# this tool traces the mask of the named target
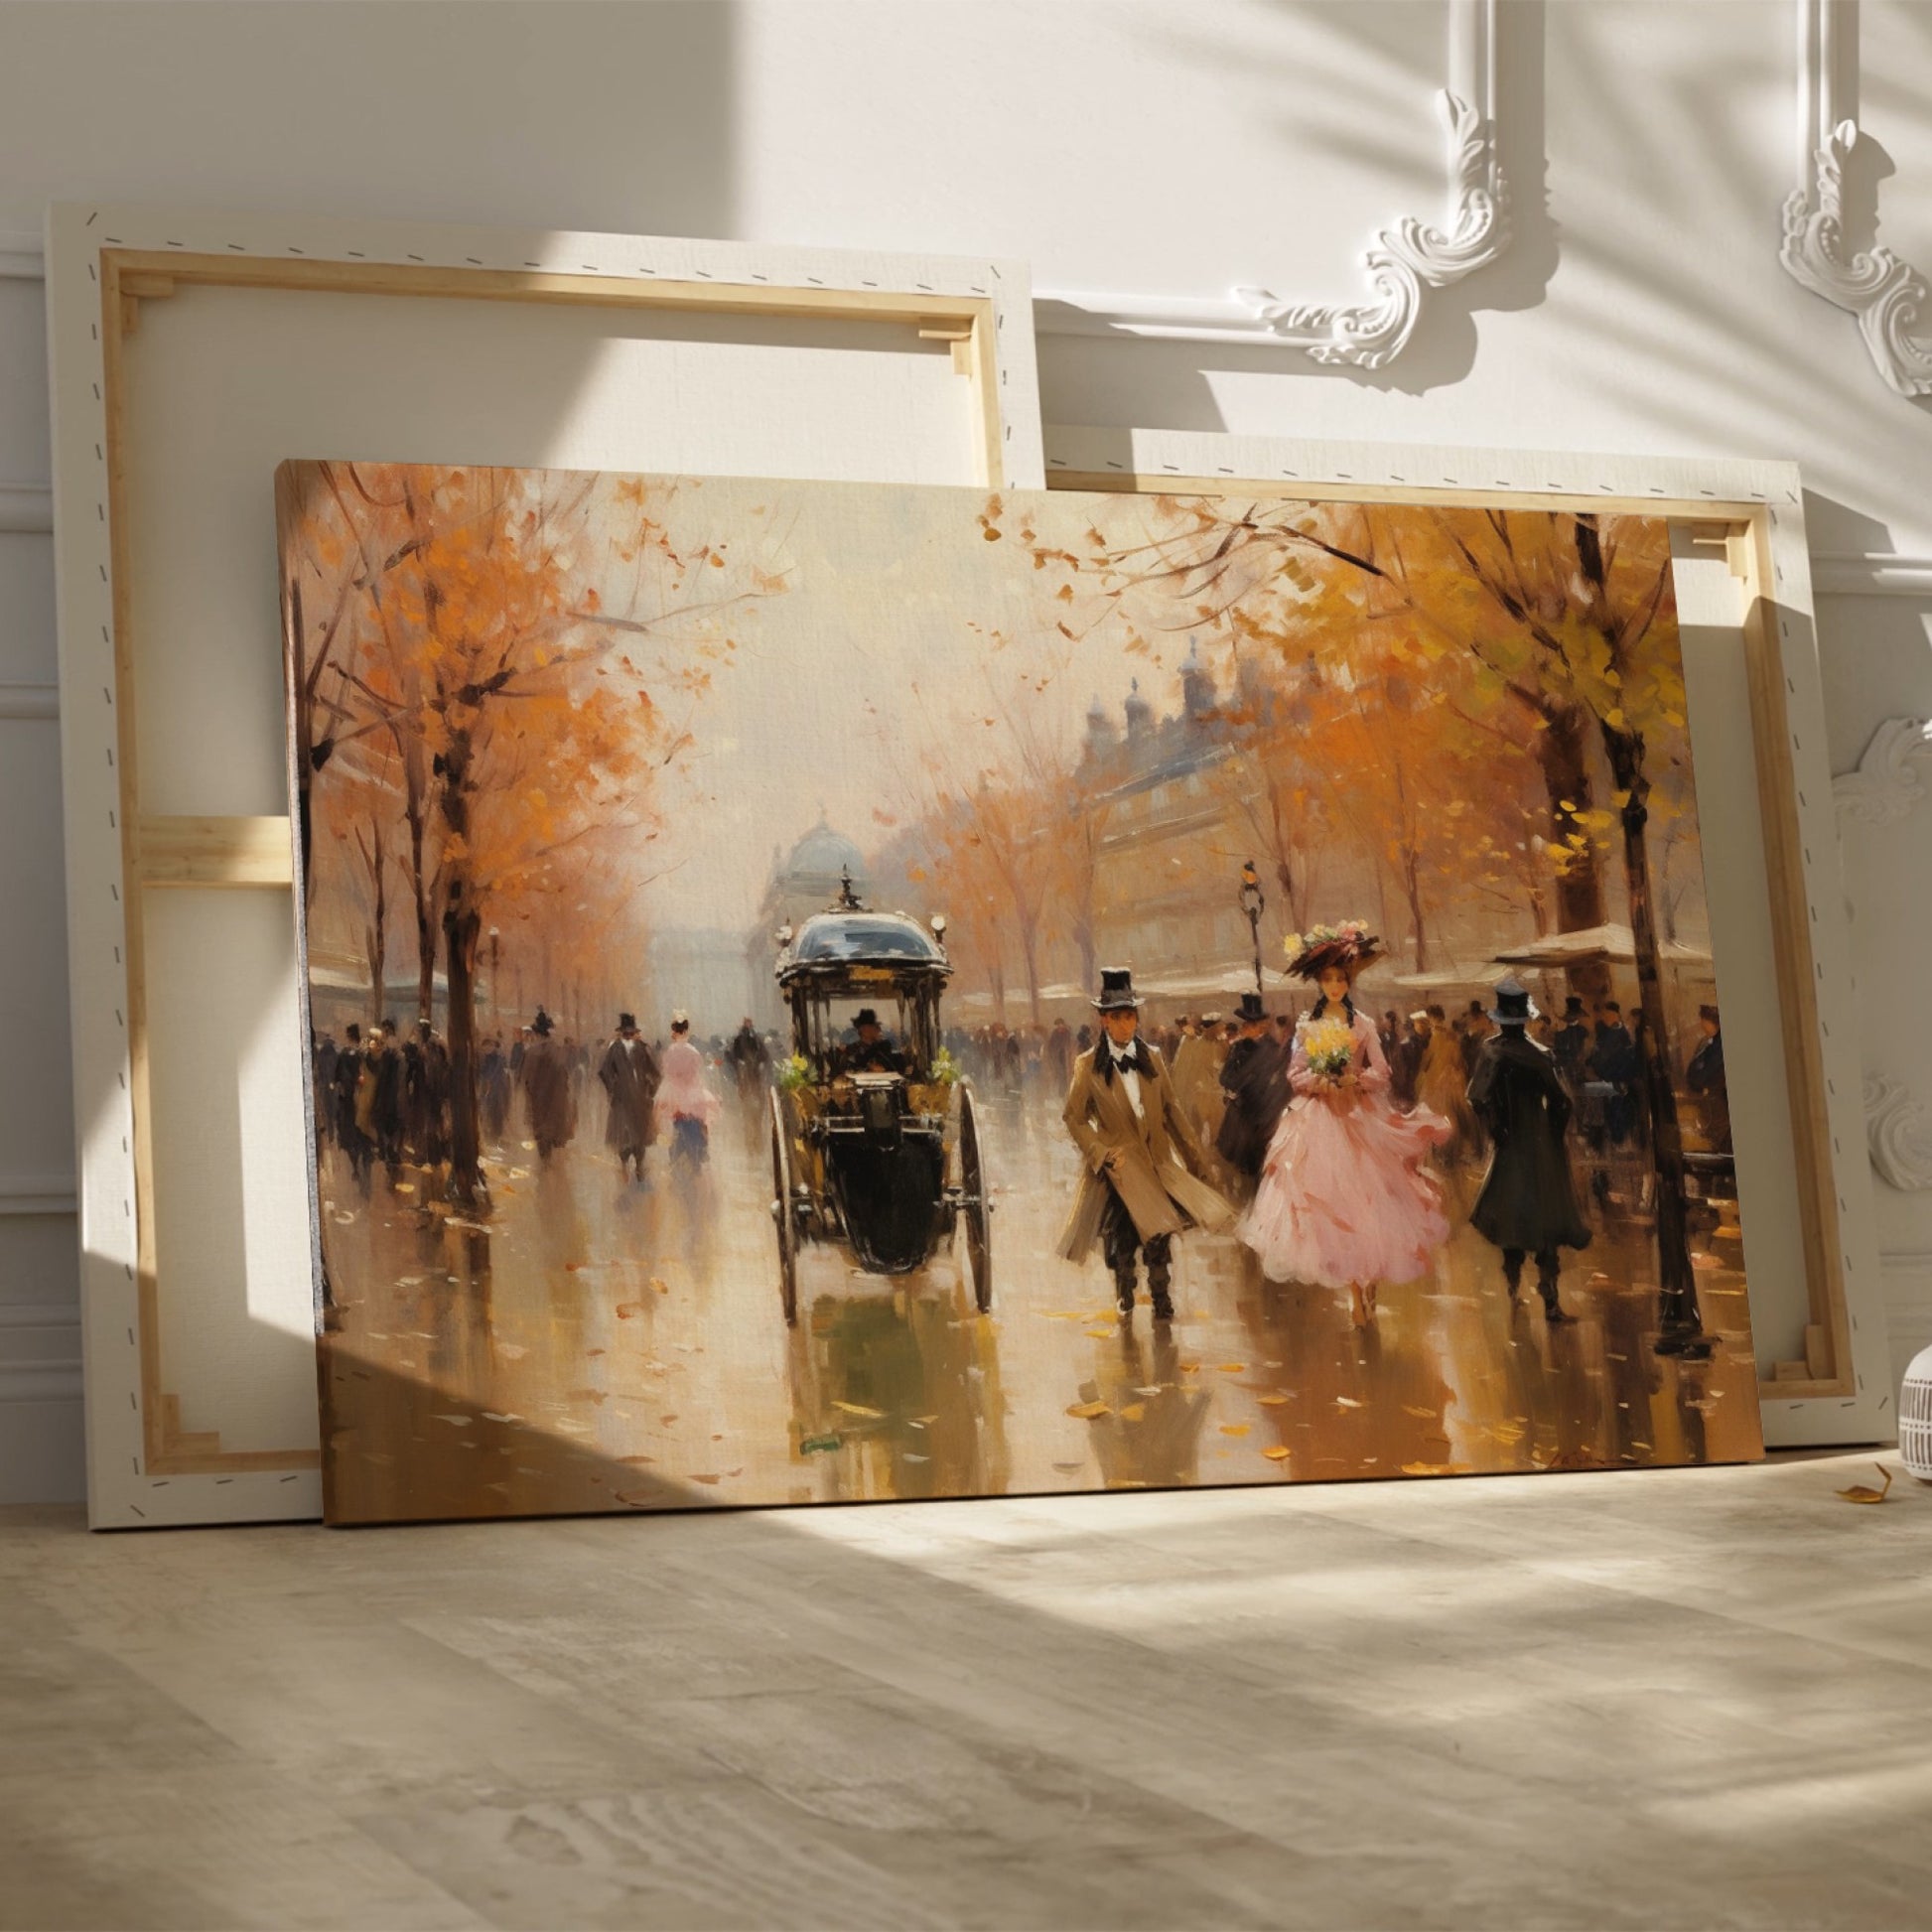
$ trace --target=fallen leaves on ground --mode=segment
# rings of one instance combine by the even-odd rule
[[[1069,1406],[1065,1413],[1070,1417],[1085,1420],[1092,1420],[1112,1413],[1109,1405],[1101,1401],[1095,1400]]]
[[[1224,1436],[1235,1438],[1244,1437],[1250,1433],[1250,1425],[1244,1424],[1224,1424],[1219,1426],[1219,1432]]]
[[[886,1412],[877,1408],[835,1399],[831,1406],[842,1413],[866,1420],[883,1420]]]
[[[1288,1448],[1280,1446],[1272,1446],[1265,1449],[1260,1452],[1268,1459],[1279,1462],[1286,1460],[1292,1452]]]
[[[1842,1499],[1855,1504],[1876,1505],[1885,1501],[1893,1480],[1893,1472],[1883,1465],[1875,1464],[1882,1481],[1882,1488],[1875,1489],[1863,1484],[1857,1484],[1839,1490],[1835,1493]]]

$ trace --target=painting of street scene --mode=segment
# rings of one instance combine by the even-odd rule
[[[287,463],[276,479],[316,1187],[326,1510],[335,1523],[1675,1465],[1760,1453],[1740,1211],[1666,523],[1622,514],[1248,498],[1026,492],[339,463]]]

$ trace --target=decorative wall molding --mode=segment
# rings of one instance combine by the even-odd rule
[[[1867,1141],[1872,1165],[1880,1178],[1899,1191],[1915,1192],[1932,1189],[1932,1112],[1912,1096],[1904,1084],[1885,1075],[1866,1073],[1863,1089]]]
[[[9,533],[49,534],[53,528],[52,486],[45,483],[0,483],[0,532]]]
[[[1886,721],[1875,730],[1856,769],[1834,778],[1834,797],[1842,821],[1882,826],[1902,819],[1928,795],[1918,767],[1932,756],[1932,727],[1919,719],[1899,718]]]
[[[1932,601],[1932,557],[1883,552],[1820,552],[1812,557],[1812,588],[1816,595],[1904,597]]]
[[[62,1216],[77,1213],[77,1184],[73,1174],[0,1174],[0,1216]]]
[[[1916,718],[1893,718],[1882,723],[1872,735],[1856,768],[1833,779],[1834,798],[1841,825],[1886,826],[1901,821],[1929,796],[1922,768],[1932,758],[1932,726]],[[1866,1070],[1863,1080],[1862,1094],[1869,1159],[1879,1177],[1896,1190],[1911,1192],[1932,1190],[1932,1111],[1916,1099],[1900,1079]]]
[[[0,720],[58,720],[58,687],[50,684],[16,683],[0,682]]]
[[[1785,202],[1780,261],[1802,286],[1855,316],[1878,374],[1896,393],[1909,398],[1932,393],[1932,338],[1922,333],[1932,309],[1925,275],[1887,248],[1848,249],[1846,168],[1861,135],[1857,117],[1858,0],[1798,0],[1799,186]],[[1876,189],[1869,207],[1858,211],[1876,222]]]
[[[76,1302],[57,1304],[0,1304],[0,1404],[81,1400],[82,1368],[79,1308]]]
[[[44,280],[44,249],[40,235],[25,232],[0,230],[0,280]]]
[[[1449,286],[1501,257],[1511,238],[1508,191],[1497,152],[1495,32],[1498,0],[1450,0],[1449,85],[1435,97],[1448,139],[1448,208],[1441,227],[1408,215],[1374,236],[1361,258],[1375,295],[1366,302],[1343,304],[1283,301],[1263,287],[1235,286],[1226,297],[1186,298],[1041,290],[1035,301],[1036,326],[1042,333],[1116,335],[1155,339],[1252,344],[1296,348],[1319,363],[1377,369],[1399,356],[1413,337],[1432,291]]]

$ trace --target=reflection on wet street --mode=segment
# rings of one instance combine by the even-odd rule
[[[1052,1254],[1078,1170],[1051,1099],[982,1094],[994,1191],[995,1307],[982,1317],[944,1241],[925,1270],[892,1280],[861,1273],[840,1246],[802,1246],[797,1327],[782,1319],[762,1115],[728,1113],[717,1124],[708,1170],[673,1173],[655,1147],[642,1184],[622,1179],[592,1105],[576,1141],[545,1165],[517,1138],[489,1151],[493,1209],[474,1221],[427,1197],[420,1173],[388,1186],[379,1168],[365,1199],[337,1149],[322,1154],[325,1254],[342,1294],[326,1338],[333,1521],[943,1496],[1734,1460],[1758,1451],[1756,1381],[1734,1224],[1698,1236],[1698,1289],[1716,1350],[1707,1363],[1656,1358],[1654,1265],[1642,1233],[1607,1230],[1564,1267],[1562,1295],[1574,1322],[1547,1328],[1533,1293],[1511,1304],[1493,1251],[1460,1223],[1433,1278],[1384,1291],[1374,1326],[1351,1326],[1345,1294],[1264,1282],[1232,1236],[1186,1235],[1176,1245],[1174,1323],[1118,1319],[1100,1259],[1079,1270]]]

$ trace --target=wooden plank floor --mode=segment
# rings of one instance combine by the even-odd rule
[[[0,1510],[0,1923],[10,1927],[629,1927],[1932,1926],[1932,1491],[1903,1478],[1883,1509],[1851,1508],[1833,1490],[1872,1474],[1864,1454],[1720,1469],[347,1532],[288,1527],[88,1537],[72,1512]]]

